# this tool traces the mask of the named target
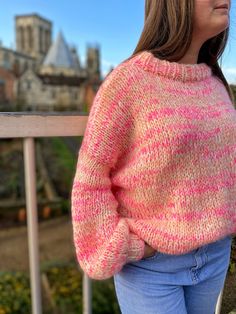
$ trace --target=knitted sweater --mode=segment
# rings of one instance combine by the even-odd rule
[[[71,215],[73,227],[73,236],[77,259],[81,267],[92,279],[106,279],[119,272],[125,263],[139,260],[143,257],[145,242],[161,253],[184,254],[192,250],[236,232],[236,112],[223,84],[212,72],[211,68],[206,63],[186,64],[157,59],[150,51],[143,51],[127,61],[121,63],[105,78],[94,99],[79,152],[71,194]]]

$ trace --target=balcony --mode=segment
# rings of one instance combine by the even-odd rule
[[[27,220],[30,275],[30,281],[32,301],[32,314],[42,314],[42,304],[40,278],[39,252],[38,237],[38,213],[37,206],[36,183],[35,154],[35,144],[34,139],[40,137],[52,137],[83,136],[87,121],[87,115],[80,114],[72,112],[67,113],[63,112],[52,112],[54,113],[37,112],[33,113],[23,112],[0,113],[0,138],[22,138],[23,144],[25,180]],[[83,279],[83,314],[92,314],[91,297],[92,292],[91,287],[91,281],[85,273]],[[215,314],[220,314],[223,293],[223,289],[218,298]]]

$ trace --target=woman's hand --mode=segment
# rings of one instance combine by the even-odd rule
[[[146,243],[145,244],[144,254],[142,258],[150,257],[151,256],[155,254],[156,250]]]

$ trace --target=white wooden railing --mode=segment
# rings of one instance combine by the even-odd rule
[[[23,138],[24,167],[25,171],[25,186],[26,196],[27,218],[28,241],[29,253],[30,277],[30,281],[32,301],[32,314],[42,314],[42,304],[40,278],[39,252],[38,237],[38,213],[37,206],[36,183],[35,150],[34,138],[41,137],[51,137],[58,136],[62,137],[67,136],[83,136],[88,116],[86,115],[71,112],[67,113],[63,112],[53,113],[37,112],[33,113],[25,112],[5,112],[0,113],[0,138]],[[83,314],[92,314],[91,299],[91,281],[85,273],[83,279]]]
[[[41,137],[50,137],[83,136],[88,118],[87,114],[72,112],[15,112],[0,112],[0,138],[23,138],[24,165],[25,173],[25,186],[26,196],[27,218],[28,241],[29,253],[30,276],[30,280],[32,303],[32,314],[42,314],[42,304],[40,278],[39,249],[38,240],[38,213],[37,206],[36,183],[35,148],[34,138]],[[92,303],[91,280],[84,272],[83,279],[83,314],[92,314]],[[220,314],[223,292],[223,288],[217,300],[215,314]]]

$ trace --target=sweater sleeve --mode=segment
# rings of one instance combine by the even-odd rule
[[[79,151],[76,169],[72,187],[71,198],[71,209],[73,229],[73,236],[77,259],[82,269],[90,277],[94,279],[106,279],[112,276],[122,268],[125,263],[141,259],[144,253],[144,241],[135,234],[130,231],[127,221],[125,217],[120,217],[117,210],[118,202],[112,191],[112,186],[110,176],[110,171],[115,165],[127,141],[128,136],[128,132],[132,122],[132,118],[127,107],[125,107],[124,101],[129,83],[129,79],[126,72],[117,67],[109,75],[103,82],[96,94],[91,108],[82,143]]]

